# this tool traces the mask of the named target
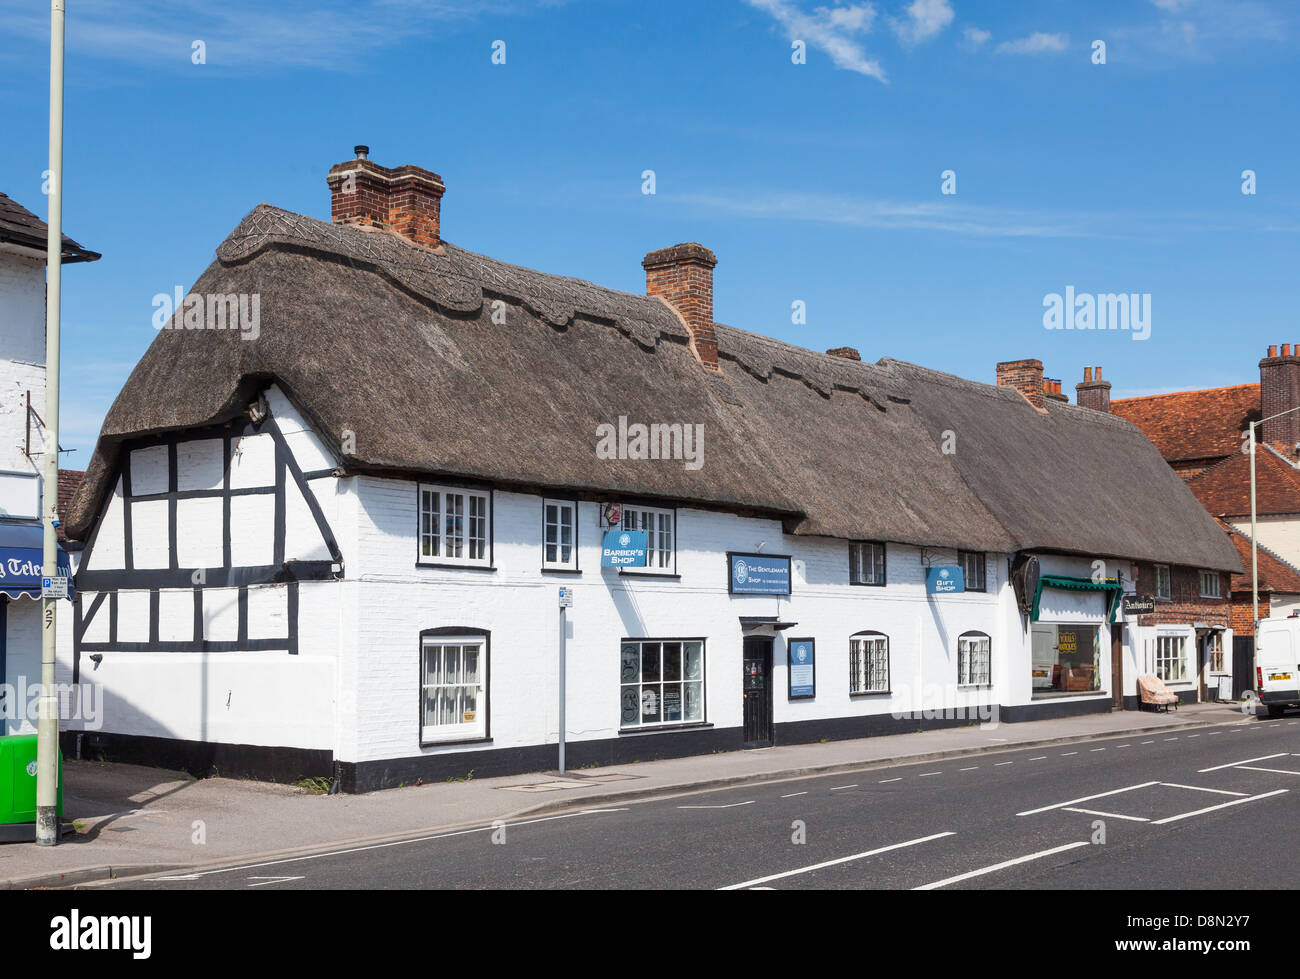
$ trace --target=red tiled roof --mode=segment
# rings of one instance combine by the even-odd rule
[[[1257,542],[1256,548],[1259,571],[1259,588],[1261,592],[1300,593],[1300,570],[1285,561],[1273,552]],[[1236,547],[1246,570],[1244,574],[1233,574],[1231,578],[1232,591],[1248,591],[1251,587],[1251,537],[1226,526],[1231,540]]]
[[[1137,425],[1169,462],[1219,458],[1239,451],[1247,421],[1260,419],[1260,385],[1256,383],[1228,387],[1111,401],[1111,412]]]
[[[63,521],[70,508],[73,498],[85,475],[84,471],[67,470],[59,469],[58,474],[58,495],[57,506],[60,522],[60,526],[56,529],[59,540],[65,540]]]
[[[1188,481],[1188,487],[1207,510],[1214,516],[1238,516],[1250,513],[1250,455],[1237,452]],[[1279,514],[1300,513],[1300,472],[1264,445],[1256,452],[1256,508],[1258,514]]]

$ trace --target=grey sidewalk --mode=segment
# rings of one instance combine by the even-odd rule
[[[78,832],[53,849],[26,844],[0,845],[0,888],[48,886],[305,852],[354,843],[369,843],[552,811],[582,803],[593,805],[760,779],[792,777],[1089,738],[1192,726],[1255,723],[1228,705],[1188,705],[1172,713],[1121,712],[1003,725],[987,730],[973,726],[857,740],[777,747],[585,770],[564,777],[549,773],[416,786],[359,795],[316,796],[294,787],[218,778],[199,780],[157,769],[82,761],[66,763],[65,818],[75,821]]]

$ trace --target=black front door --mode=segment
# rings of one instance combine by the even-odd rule
[[[744,746],[750,748],[771,746],[773,742],[773,706],[771,686],[771,674],[773,650],[773,638],[744,638],[743,650]]]

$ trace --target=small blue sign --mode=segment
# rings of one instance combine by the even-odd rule
[[[647,535],[645,531],[624,530],[616,529],[606,532],[603,538],[601,563],[601,567],[644,567],[647,563]]]
[[[803,699],[815,697],[815,645],[813,639],[791,639],[788,643],[789,699]]]
[[[756,554],[729,554],[729,589],[731,594],[763,594],[790,595],[791,589],[790,557],[786,556],[776,556]]]
[[[927,569],[926,589],[928,594],[944,594],[965,593],[963,568],[956,566],[940,566]]]

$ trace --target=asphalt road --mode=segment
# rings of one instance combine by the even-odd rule
[[[1294,827],[1300,824],[1300,719],[1292,718],[969,756],[960,759],[761,784],[540,817],[396,843],[108,886],[138,889],[348,889],[357,888],[658,889],[667,888],[884,889],[1108,889],[1294,888],[1300,879],[1300,849],[1294,844]]]

